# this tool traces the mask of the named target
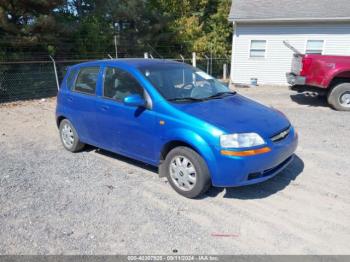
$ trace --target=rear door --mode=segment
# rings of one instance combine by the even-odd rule
[[[96,133],[97,129],[96,120],[96,110],[95,106],[96,100],[96,92],[99,78],[100,66],[97,65],[95,66],[80,67],[74,82],[73,80],[68,88],[70,88],[70,92],[67,94],[66,99],[67,111],[69,111],[69,115],[72,122],[77,131],[80,138],[83,142],[88,143],[94,145],[96,144]]]

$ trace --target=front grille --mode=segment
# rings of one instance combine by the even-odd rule
[[[290,125],[289,127],[285,129],[270,137],[270,139],[274,142],[278,142],[284,139],[289,135],[290,131]]]

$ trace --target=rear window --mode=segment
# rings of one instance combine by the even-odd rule
[[[88,94],[95,94],[98,75],[99,73],[99,67],[87,67],[81,69],[75,82],[74,88],[74,92],[75,91]]]

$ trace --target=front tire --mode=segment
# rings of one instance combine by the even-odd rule
[[[336,85],[331,91],[328,96],[328,103],[335,109],[339,111],[350,111],[350,83],[341,83],[343,84]]]
[[[180,194],[185,197],[190,198],[194,198],[199,196],[204,193],[210,188],[211,184],[210,174],[207,166],[203,158],[196,152],[190,148],[181,146],[173,149],[168,153],[164,162],[162,165],[163,172],[165,172],[168,180],[173,189]]]
[[[65,119],[61,121],[59,128],[59,130],[61,141],[65,149],[71,152],[76,152],[80,151],[84,148],[85,144],[81,142],[77,133],[76,130],[72,124],[68,119]]]

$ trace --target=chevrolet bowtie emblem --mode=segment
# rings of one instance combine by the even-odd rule
[[[287,136],[289,134],[290,130],[288,129],[286,130],[285,130],[273,137],[271,139],[273,142],[281,140]]]

